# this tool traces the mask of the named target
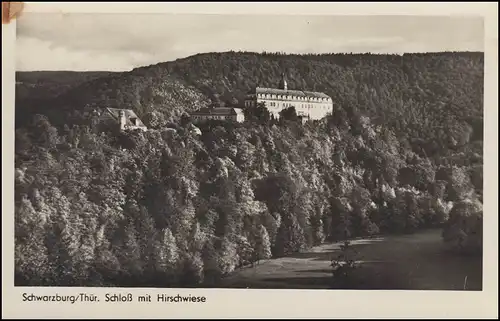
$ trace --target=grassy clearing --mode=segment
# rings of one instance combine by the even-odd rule
[[[463,290],[465,281],[467,290],[482,290],[482,257],[461,257],[447,251],[441,239],[441,230],[437,229],[417,233],[412,235],[382,237],[378,238],[353,240],[351,245],[359,253],[360,267],[353,276],[354,283],[348,287],[351,289],[380,289]],[[331,276],[329,263],[332,257],[338,253],[340,243],[322,245],[303,253],[298,253],[293,256],[269,260],[253,267],[246,268],[236,271],[223,280],[221,286],[231,288],[276,288],[305,289],[309,288],[326,289],[331,288],[330,282]]]

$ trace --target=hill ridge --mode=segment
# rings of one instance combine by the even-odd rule
[[[477,136],[482,129],[479,123],[482,116],[484,54],[477,52],[449,52],[406,54],[285,54],[226,51],[218,53],[202,53],[176,60],[138,68],[125,72],[119,72],[79,84],[51,102],[55,107],[70,111],[91,104],[133,109],[141,117],[152,112],[159,112],[169,121],[177,121],[182,114],[207,105],[214,101],[242,107],[243,99],[248,90],[257,87],[277,87],[282,71],[287,73],[288,84],[290,89],[323,92],[333,98],[334,108],[348,114],[364,114],[377,124],[385,124],[409,140],[418,137],[429,143],[439,136],[440,127],[446,126],[453,127],[445,131],[458,136],[465,135],[474,126]],[[460,140],[460,137],[445,137],[437,144]],[[432,154],[436,152],[435,146],[426,152]]]

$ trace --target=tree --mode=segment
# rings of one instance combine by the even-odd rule
[[[147,113],[142,117],[142,120],[146,127],[156,129],[158,129],[165,125],[166,122],[163,114],[156,111],[152,111]]]
[[[44,115],[37,114],[33,118],[33,123],[31,128],[33,135],[30,137],[33,137],[35,143],[42,147],[49,148],[47,149],[55,148],[59,140],[58,131],[50,122],[48,118]]]
[[[219,254],[218,256],[219,260],[218,265],[222,275],[226,275],[234,270],[238,264],[239,260],[236,243],[231,240],[227,237],[224,237],[220,243],[219,250]]]
[[[470,171],[470,175],[471,181],[475,189],[476,193],[482,197],[483,193],[483,184],[484,180],[483,175],[483,166],[481,163],[480,165],[476,165],[472,167]]]
[[[447,196],[447,200],[453,201],[457,201],[461,200],[466,199],[472,196],[474,189],[469,176],[465,168],[454,167],[450,169],[450,174],[448,178],[448,183],[446,192]]]
[[[482,204],[477,200],[464,200],[456,203],[453,207],[449,215],[449,219],[445,224],[442,235],[444,242],[448,244],[452,250],[465,254],[482,254],[483,222],[483,217]]]
[[[207,285],[211,285],[215,284],[219,281],[222,276],[222,274],[218,263],[219,259],[217,251],[214,244],[214,240],[210,238],[204,245],[202,251],[202,257],[204,270],[203,271],[204,277],[204,281]]]
[[[239,259],[236,267],[240,267],[250,263],[251,264],[253,264],[255,260],[256,262],[256,257],[255,253],[256,253],[255,245],[251,243],[248,237],[244,236],[238,236],[236,241],[237,247],[237,255]]]
[[[293,215],[291,217],[284,219],[278,231],[274,252],[276,256],[285,256],[293,253],[298,252],[303,249],[306,243],[303,229],[302,229],[297,220]]]
[[[263,225],[260,225],[256,244],[256,249],[255,249],[257,256],[257,262],[260,260],[265,259],[263,260],[268,259],[272,257],[271,248],[271,243],[269,237],[269,235],[266,229]]]
[[[357,252],[351,245],[351,241],[345,240],[340,246],[340,254],[336,257],[332,258],[330,266],[332,267],[332,282],[334,288],[348,288],[352,286],[353,280],[353,273],[355,269],[359,268],[359,265],[357,256]]]
[[[183,113],[181,117],[181,121],[180,122],[183,127],[185,127],[189,125],[190,123],[191,125],[191,118],[187,113]]]
[[[211,102],[211,107],[224,107],[225,105],[225,104],[221,99],[220,95],[218,94],[214,94],[212,99]]]
[[[176,243],[176,239],[169,228],[165,228],[162,232],[158,250],[158,256],[156,260],[157,264],[157,271],[168,276],[172,276],[174,274],[178,271],[179,251]]]
[[[137,232],[135,227],[132,222],[130,222],[124,226],[122,241],[118,250],[117,256],[121,264],[122,271],[122,275],[130,282],[135,282],[137,278],[141,276],[143,271],[142,268],[143,268],[141,260],[141,250],[138,243],[137,236]]]
[[[26,285],[37,285],[44,284],[48,276],[50,264],[48,256],[48,249],[44,243],[45,235],[44,226],[45,228],[45,222],[42,216],[35,211],[29,199],[24,196],[16,207],[15,222],[15,269],[16,279]]]
[[[316,215],[311,217],[310,222],[313,238],[313,245],[319,245],[323,243],[325,241],[324,226],[321,216]]]
[[[265,104],[266,103],[261,102],[257,106],[245,108],[244,110],[245,114],[245,118],[250,121],[256,122],[260,124],[269,124],[271,120],[271,115],[268,109]]]
[[[233,97],[230,100],[229,104],[227,105],[234,107],[238,107],[239,105],[239,100],[237,98]]]
[[[182,258],[183,264],[181,269],[181,273],[180,286],[196,286],[200,284],[204,281],[204,263],[202,258],[201,253],[186,253],[183,259]]]
[[[48,243],[47,247],[49,251],[49,259],[54,264],[55,270],[54,278],[59,284],[68,286],[74,285],[81,271],[77,270],[77,257],[78,251],[82,244],[81,243],[83,230],[83,226],[81,218],[71,213],[71,205],[68,199],[62,194],[58,188],[50,188],[46,201],[52,203],[53,213],[51,220],[50,232],[47,238]]]
[[[280,120],[290,121],[295,122],[299,120],[295,107],[289,107],[285,109],[283,109],[280,113]]]
[[[281,224],[281,217],[278,213],[270,214],[268,211],[261,213],[262,217],[261,219],[265,228],[268,233],[271,245],[272,250],[275,246],[276,238],[279,228]]]
[[[353,209],[350,220],[351,226],[352,231],[354,235],[363,236],[372,235],[370,234],[376,231],[376,230],[368,215],[370,204],[372,202],[370,198],[370,193],[366,189],[359,187],[355,187],[351,194],[350,204],[353,204]]]

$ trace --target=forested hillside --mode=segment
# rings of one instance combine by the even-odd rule
[[[83,83],[107,76],[111,75],[111,72],[85,72],[63,71],[34,71],[30,72],[16,72],[16,98],[22,99],[27,98],[33,99],[36,98],[53,98],[63,93],[67,90]]]
[[[445,239],[475,250],[482,240],[482,92],[483,56],[479,53],[452,53],[396,56],[346,55],[300,56],[240,53],[198,55],[173,62],[147,67],[82,84],[45,106],[48,116],[35,115],[16,131],[16,279],[18,284],[83,285],[180,285],[215,284],[220,277],[246,262],[294,252],[325,241],[383,233],[410,233],[420,228],[445,225]],[[323,91],[334,98],[334,114],[326,119],[303,125],[292,120],[273,122],[253,118],[244,124],[212,123],[201,127],[202,134],[198,135],[189,122],[181,118],[182,113],[217,100],[237,100],[254,85],[275,86],[283,69],[288,75],[290,87]],[[145,133],[100,132],[89,120],[76,117],[74,112],[87,105],[134,108],[152,130]]]
[[[16,106],[16,127],[27,125],[31,119],[29,116],[38,113],[47,113],[53,105],[53,99],[69,90],[87,82],[112,75],[112,72],[84,72],[62,71],[32,71],[30,72],[16,72],[16,84],[15,88]]]
[[[335,108],[348,113],[358,113],[369,117],[374,124],[382,124],[392,129],[401,140],[415,148],[417,153],[430,157],[461,146],[470,140],[482,140],[483,106],[483,75],[484,59],[482,53],[440,53],[396,55],[342,54],[320,55],[287,55],[226,52],[202,54],[174,61],[136,69],[128,73],[117,73],[74,87],[58,99],[37,108],[54,109],[53,118],[57,118],[58,110],[77,110],[87,105],[135,109],[141,118],[153,111],[161,111],[169,122],[178,118],[183,111],[191,111],[214,100],[220,100],[228,104],[242,104],[244,94],[256,86],[277,87],[282,71],[286,73],[291,89],[315,90],[325,92],[333,98]]]

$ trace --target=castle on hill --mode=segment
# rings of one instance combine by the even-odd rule
[[[320,119],[333,112],[333,103],[332,98],[325,94],[320,92],[315,92],[295,90],[288,89],[287,81],[283,73],[282,77],[278,88],[269,88],[257,87],[245,97],[245,108],[251,108],[263,103],[264,105],[275,118],[279,118],[279,114],[282,110],[290,107],[294,107],[298,116],[302,118],[315,120]]]

